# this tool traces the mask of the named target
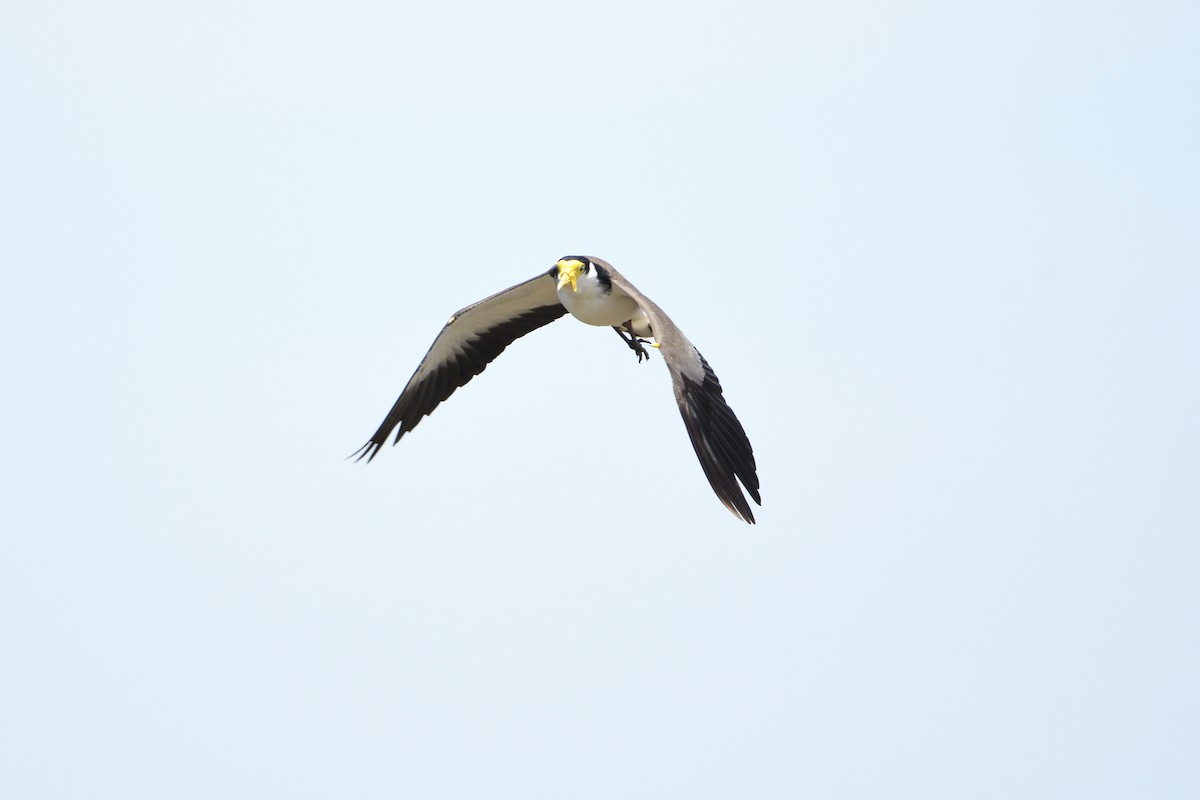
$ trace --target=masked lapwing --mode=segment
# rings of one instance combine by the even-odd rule
[[[454,392],[484,370],[511,342],[569,313],[586,324],[613,327],[640,360],[649,355],[644,346],[651,336],[671,375],[676,400],[701,467],[718,498],[734,514],[749,524],[755,522],[746,494],[761,506],[759,484],[752,447],[740,422],[726,402],[719,379],[701,354],[664,312],[607,262],[588,256],[566,256],[542,274],[460,310],[450,317],[371,440],[353,455],[370,461],[376,456],[392,431],[396,430],[394,445]]]

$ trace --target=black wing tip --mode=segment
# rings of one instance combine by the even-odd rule
[[[725,507],[738,518],[749,524],[757,524],[746,494],[761,508],[762,504],[757,475],[749,442],[745,439],[745,450],[735,454],[726,449],[727,444],[712,436],[698,424],[694,430],[692,424],[688,426],[694,448],[703,471],[713,491]],[[744,462],[746,458],[752,459],[748,465]]]
[[[392,432],[396,430],[393,446],[455,392],[480,373],[514,341],[566,314],[566,308],[556,301],[552,304],[532,307],[507,320],[477,331],[465,340],[445,358],[435,363],[424,377],[417,379],[425,360],[407,385],[370,441],[348,457],[356,462],[366,459],[368,463],[377,455]],[[474,307],[468,307],[457,312],[444,328],[450,326],[457,318]],[[429,359],[434,347],[424,357]]]
[[[756,520],[748,504],[744,504],[744,508],[738,509],[734,503],[723,501],[725,505],[735,517],[748,524],[752,525],[756,525]]]
[[[695,451],[704,473],[717,497],[728,510],[747,524],[757,524],[746,494],[758,505],[762,505],[756,466],[752,447],[739,420],[725,401],[719,380],[705,359],[700,356],[706,376],[702,383],[681,375],[680,409]]]
[[[756,519],[750,506],[740,488],[737,484],[731,481],[731,486],[722,491],[717,492],[719,498],[728,510],[741,520],[752,525],[756,524]],[[762,503],[757,491],[753,491],[746,487],[746,492],[750,494],[755,503],[761,507]]]
[[[382,448],[382,442],[371,440],[353,453],[346,457],[346,460],[353,459],[356,464],[365,458],[369,464]]]

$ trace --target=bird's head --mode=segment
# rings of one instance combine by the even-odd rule
[[[585,273],[591,268],[591,261],[585,256],[566,256],[559,260],[551,272],[552,275],[556,275],[558,280],[557,289],[561,290],[569,284],[574,292],[578,291],[577,282],[581,274]]]

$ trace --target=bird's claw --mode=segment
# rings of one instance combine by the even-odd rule
[[[652,343],[648,340],[637,337],[630,333],[628,333],[620,327],[614,326],[613,328],[630,349],[637,355],[639,365],[643,359],[649,360],[649,353],[643,345],[649,344],[654,347],[658,347],[658,343]]]
[[[639,365],[643,359],[649,361],[649,353],[643,345],[652,343],[647,340],[635,337],[628,341],[630,348],[634,351],[637,356]]]

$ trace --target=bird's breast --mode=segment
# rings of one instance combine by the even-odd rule
[[[582,322],[597,326],[618,326],[631,319],[639,310],[636,302],[614,286],[609,292],[601,284],[592,280],[581,279],[578,283],[578,291],[574,291],[570,286],[566,286],[558,291],[559,299],[570,314]]]

